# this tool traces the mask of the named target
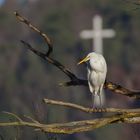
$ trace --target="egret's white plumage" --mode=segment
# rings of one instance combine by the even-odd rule
[[[78,64],[80,64],[84,62],[88,62],[87,65],[88,74],[87,75],[89,88],[91,93],[92,93],[92,97],[97,98],[99,97],[100,101],[100,108],[102,104],[101,101],[101,95],[103,88],[104,83],[106,78],[107,68],[106,62],[104,58],[101,54],[98,54],[94,52],[90,53],[85,57],[85,58],[81,60]],[[93,99],[93,106],[96,107],[94,103],[95,99]]]

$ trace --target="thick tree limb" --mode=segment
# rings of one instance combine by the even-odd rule
[[[43,99],[44,103],[49,104],[55,105],[59,106],[57,105],[61,106],[68,107],[80,110],[81,111],[88,113],[95,113],[100,112],[105,113],[103,112],[108,113],[129,113],[133,112],[137,113],[135,112],[140,112],[140,111],[139,107],[138,109],[125,109],[111,108],[98,109],[94,109],[92,108],[86,107],[72,103],[60,101],[58,101],[50,99],[45,98]]]
[[[60,85],[67,86],[78,86],[76,85],[81,86],[81,85],[85,86],[88,86],[87,80],[81,79],[79,78],[74,74],[67,68],[59,62],[56,60],[50,57],[49,56],[51,52],[52,54],[52,50],[53,46],[51,41],[47,35],[39,30],[39,29],[30,23],[27,19],[22,16],[17,12],[14,12],[15,15],[19,21],[24,23],[30,28],[41,35],[44,39],[46,43],[47,43],[49,48],[47,52],[45,53],[40,52],[36,50],[28,43],[24,41],[21,41],[24,45],[28,47],[28,49],[29,49],[37,55],[39,56],[53,65],[54,65],[67,75],[70,79],[70,81],[63,83]],[[107,80],[104,85],[104,88],[109,90],[115,93],[125,95],[131,97],[133,97],[137,99],[140,99],[140,91],[133,91],[125,88],[119,85],[115,84],[111,82],[107,82]]]
[[[21,119],[18,119],[18,121],[11,122],[1,123],[0,124],[1,127],[8,126],[25,126],[34,128],[35,130],[39,130],[45,132],[56,133],[61,134],[59,133],[65,134],[69,134],[83,132],[94,130],[98,128],[102,127],[109,124],[116,123],[140,123],[140,112],[135,113],[133,112],[129,113],[119,114],[114,115],[104,118],[91,120],[77,121],[70,122],[66,123],[61,123],[47,124],[43,124],[36,121],[32,122],[28,122]],[[14,115],[13,115],[11,116],[16,116]]]

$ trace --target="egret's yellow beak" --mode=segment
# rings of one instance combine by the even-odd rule
[[[84,58],[78,63],[76,64],[78,65],[89,60],[89,57],[87,56]]]

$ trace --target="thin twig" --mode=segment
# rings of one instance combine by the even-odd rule
[[[15,118],[20,122],[22,122],[22,119],[20,117],[13,113],[9,112],[3,111],[3,113],[13,116]]]
[[[29,116],[25,115],[24,116],[24,117],[32,121],[32,122],[40,124],[40,122],[36,120]]]

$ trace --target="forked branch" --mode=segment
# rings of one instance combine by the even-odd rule
[[[25,126],[34,128],[35,130],[39,130],[44,132],[44,133],[48,132],[52,133],[65,134],[69,134],[83,132],[90,131],[104,126],[109,124],[116,123],[140,123],[140,112],[134,113],[136,112],[131,112],[133,113],[129,113],[119,114],[114,115],[104,118],[91,120],[77,121],[70,122],[66,123],[62,123],[46,124],[39,123],[39,122],[34,120],[33,122],[25,121],[21,119],[18,119],[17,121],[2,123],[0,121],[0,125],[1,127],[8,126]],[[13,115],[11,116],[15,116],[17,115]],[[12,113],[8,114],[11,115]]]
[[[30,27],[31,29],[40,34],[43,39],[44,39],[47,44],[49,48],[47,53],[45,54],[48,56],[49,56],[53,49],[53,45],[51,40],[45,33],[41,32],[38,28],[34,26],[25,18],[24,18],[16,12],[14,12],[14,13],[19,21],[20,21],[24,23]]]
[[[74,74],[67,68],[59,62],[56,60],[50,57],[50,53],[52,53],[53,47],[52,43],[48,36],[44,33],[42,32],[36,27],[30,23],[27,19],[22,16],[17,12],[14,12],[15,15],[19,21],[24,23],[30,28],[41,35],[44,39],[46,43],[47,43],[49,48],[47,52],[43,53],[36,50],[28,43],[24,41],[21,41],[24,45],[28,47],[28,49],[29,49],[37,55],[39,56],[50,63],[50,64],[54,65],[67,75],[70,79],[70,81],[63,83],[60,85],[67,86],[88,86],[87,80],[86,80],[79,78]],[[115,93],[125,95],[131,97],[133,97],[139,99],[140,97],[140,91],[133,91],[125,88],[117,84],[110,82],[105,81],[104,88],[109,90]]]

